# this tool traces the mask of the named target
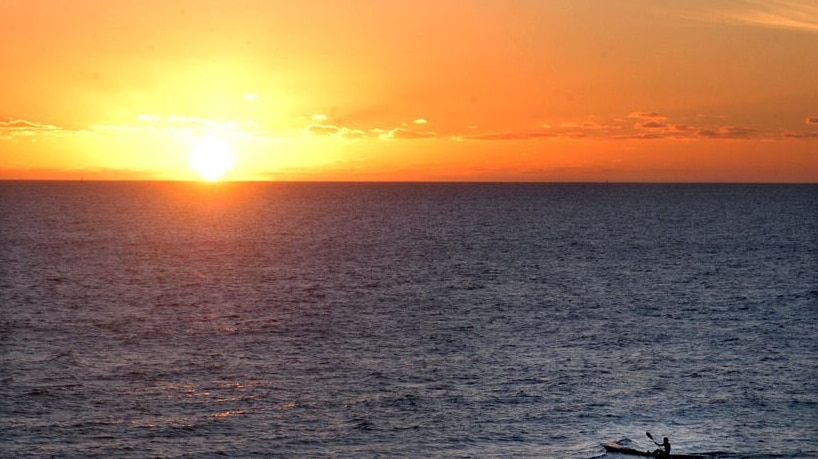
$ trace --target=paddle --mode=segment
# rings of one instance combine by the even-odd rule
[[[663,446],[657,442],[656,441],[653,436],[652,436],[650,432],[646,432],[647,437],[651,439],[653,442],[655,444],[659,446]]]

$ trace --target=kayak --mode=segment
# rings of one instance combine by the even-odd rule
[[[701,455],[679,454],[672,454],[668,456],[662,452],[658,453],[649,451],[644,451],[620,445],[614,442],[606,443],[602,445],[608,452],[613,452],[625,455],[629,455],[647,457],[665,458],[674,459],[702,459],[706,457]]]

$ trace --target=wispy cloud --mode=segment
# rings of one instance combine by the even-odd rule
[[[818,33],[818,3],[813,0],[731,0],[727,2],[712,2],[698,11],[678,11],[676,15],[686,19],[703,22],[752,26],[770,28],[797,30],[814,33]]]
[[[339,125],[329,124],[319,124],[315,123],[306,126],[303,131],[309,135],[347,139],[368,139],[391,140],[412,140],[433,139],[438,137],[437,133],[433,131],[422,130],[415,128],[410,128],[407,123],[403,123],[401,127],[391,128],[387,129],[375,127],[367,129],[351,128]],[[415,126],[421,126],[427,124],[426,119],[416,119],[411,124]]]
[[[48,134],[52,134],[71,133],[72,131],[55,125],[22,119],[0,117],[0,137],[8,138],[22,136],[34,136]]]
[[[641,123],[637,123],[636,128],[639,129],[665,129],[669,126],[667,124],[661,123],[657,121],[646,121],[648,122]]]
[[[308,124],[294,130],[278,131],[250,122],[217,121],[183,116],[140,115],[130,123],[91,126],[83,129],[71,130],[52,124],[18,118],[0,117],[0,140],[28,139],[32,141],[50,136],[69,134],[140,135],[147,133],[192,136],[215,131],[236,138],[257,140],[300,136],[345,140],[394,141],[409,141],[435,139],[445,139],[457,141],[524,141],[567,140],[590,141],[621,140],[792,140],[800,139],[811,140],[818,138],[815,128],[818,124],[818,116],[810,115],[803,118],[804,129],[759,129],[754,126],[731,125],[721,118],[686,117],[680,118],[649,110],[631,112],[621,117],[606,120],[593,116],[585,120],[566,122],[551,122],[528,128],[523,127],[501,131],[486,131],[471,124],[460,131],[447,131],[443,133],[430,129],[429,122],[422,118],[401,123],[395,127],[348,126],[338,123],[330,123],[321,116],[314,116]]]
[[[632,112],[627,115],[627,117],[632,119],[651,120],[666,120],[667,117],[658,113],[654,112]]]
[[[759,136],[761,134],[759,130],[742,127],[730,126],[725,126],[714,129],[702,129],[697,131],[696,134],[699,137],[713,139],[745,139]]]
[[[565,122],[554,125],[550,124],[542,124],[537,129],[513,131],[482,133],[471,133],[453,138],[456,140],[545,140],[549,139],[578,140],[586,140],[612,138],[622,132],[624,126],[614,123],[601,123],[592,119],[576,122]],[[477,128],[470,125],[469,130],[474,130]]]
[[[347,127],[325,124],[311,124],[305,127],[304,131],[308,134],[316,136],[332,137],[348,139],[358,139],[365,138],[367,135],[363,130],[347,128]]]
[[[818,139],[818,132],[786,132],[781,135],[787,139]]]
[[[340,132],[341,128],[337,126],[331,125],[311,124],[305,127],[305,132],[312,135],[321,136],[332,136],[336,135]]]
[[[575,123],[562,123],[555,125],[543,124],[540,129],[481,133],[471,133],[460,136],[455,136],[453,140],[472,141],[482,140],[493,141],[525,141],[553,139],[558,140],[585,140],[589,141],[612,140],[773,140],[796,139],[813,139],[818,137],[811,132],[797,132],[777,130],[761,130],[754,127],[704,123],[699,122],[693,123],[678,123],[669,116],[650,111],[631,112],[623,118],[605,123],[590,121]],[[818,117],[809,116],[805,124],[818,125]],[[639,120],[632,124],[631,119]]]
[[[534,140],[548,138],[554,138],[559,137],[557,133],[545,131],[531,131],[527,132],[503,132],[480,134],[460,136],[456,137],[455,140]]]
[[[385,140],[405,140],[428,139],[432,139],[438,136],[435,132],[419,131],[412,130],[401,128],[395,128],[381,134],[379,137]]]

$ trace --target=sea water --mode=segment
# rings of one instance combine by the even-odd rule
[[[0,457],[218,458],[591,458],[605,454],[600,443],[628,439],[644,450],[652,446],[644,433],[670,438],[675,452],[734,458],[817,458],[818,447],[818,185],[435,184],[51,182],[0,182]]]

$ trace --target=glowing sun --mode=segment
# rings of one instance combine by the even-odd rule
[[[194,144],[189,153],[189,162],[191,167],[203,180],[210,181],[217,181],[234,166],[234,154],[230,145],[224,140],[218,137],[208,136],[200,139]]]

